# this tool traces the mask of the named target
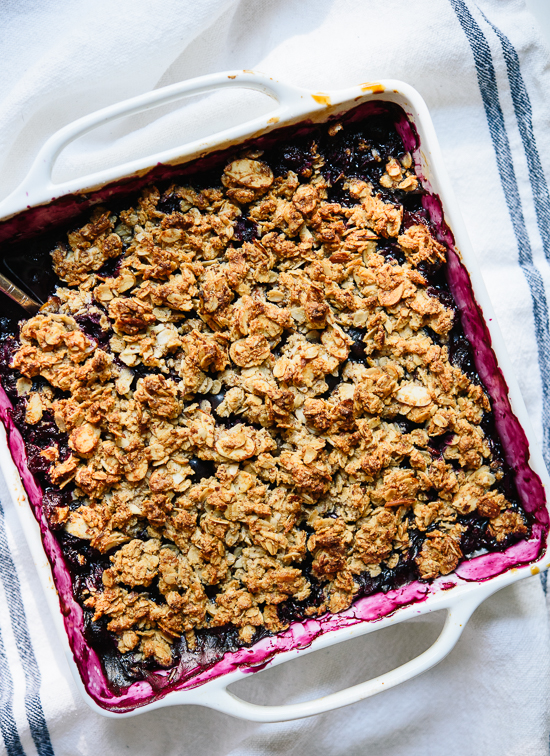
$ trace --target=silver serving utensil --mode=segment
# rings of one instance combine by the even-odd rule
[[[10,280],[0,273],[0,291],[4,293],[14,301],[18,303],[23,309],[31,315],[35,315],[41,307],[41,304],[26,294]]]

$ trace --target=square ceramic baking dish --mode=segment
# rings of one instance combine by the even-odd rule
[[[524,508],[532,517],[531,535],[502,552],[482,554],[461,563],[454,573],[430,583],[414,582],[392,591],[358,599],[348,611],[290,624],[288,630],[226,655],[211,667],[192,669],[172,683],[169,670],[156,673],[160,687],[153,679],[136,682],[119,696],[110,691],[98,657],[83,637],[83,611],[73,596],[70,577],[64,566],[60,547],[50,532],[41,510],[42,492],[26,466],[23,442],[9,415],[10,401],[0,388],[0,413],[8,434],[1,430],[0,465],[9,487],[74,678],[86,702],[97,712],[112,717],[130,716],[164,706],[196,703],[245,719],[269,722],[297,719],[351,704],[420,674],[444,658],[454,646],[472,612],[488,595],[518,580],[550,567],[547,546],[549,519],[545,489],[549,481],[496,320],[446,172],[430,116],[420,94],[402,82],[386,80],[338,91],[312,92],[289,86],[256,72],[236,71],[207,76],[150,92],[82,118],[54,134],[42,148],[22,185],[0,204],[0,242],[5,243],[41,233],[73,218],[90,206],[124,194],[182,171],[189,161],[200,161],[215,152],[299,123],[315,123],[335,119],[357,108],[376,110],[376,103],[396,103],[405,113],[397,127],[428,193],[422,202],[448,248],[448,282],[461,315],[462,325],[473,348],[476,368],[491,398],[497,430],[503,442],[506,460],[515,472],[517,489]],[[51,171],[61,150],[74,139],[107,122],[194,95],[227,87],[253,88],[270,96],[278,103],[271,113],[180,149],[170,150],[77,180],[54,185]],[[291,705],[261,706],[241,700],[226,688],[249,673],[402,621],[439,609],[447,612],[445,624],[436,642],[420,656],[383,675],[319,699]]]

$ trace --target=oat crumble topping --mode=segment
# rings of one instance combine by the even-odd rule
[[[482,385],[452,360],[450,335],[458,320],[449,292],[431,285],[447,254],[424,215],[406,212],[401,197],[421,189],[410,154],[399,150],[383,159],[378,185],[352,175],[339,177],[342,199],[335,202],[320,145],[313,139],[306,168],[277,173],[261,150],[245,151],[224,167],[217,186],[203,188],[174,184],[163,190],[148,186],[135,205],[119,212],[97,207],[86,225],[72,232],[52,253],[54,271],[64,283],[38,315],[23,324],[11,361],[24,411],[19,420],[33,429],[48,421],[58,434],[38,452],[48,481],[65,496],[48,509],[50,524],[69,543],[87,543],[100,559],[99,579],[86,582],[80,594],[95,623],[103,618],[122,655],[133,652],[166,668],[173,663],[175,645],[183,635],[188,649],[194,649],[196,631],[233,625],[243,643],[251,643],[261,629],[276,633],[289,626],[283,607],[294,601],[305,617],[347,609],[371,578],[404,565],[424,581],[452,572],[466,553],[463,541],[472,517],[487,519],[487,535],[498,547],[528,532],[526,517],[498,488],[504,472],[482,425],[491,407]],[[325,127],[325,139],[340,138],[347,125]]]

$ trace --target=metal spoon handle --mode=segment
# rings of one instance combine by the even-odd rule
[[[27,295],[11,281],[0,273],[0,291],[4,293],[14,301],[16,302],[31,315],[36,314],[40,308],[41,304]]]

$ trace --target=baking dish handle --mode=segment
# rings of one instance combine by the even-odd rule
[[[24,180],[16,190],[0,203],[0,218],[5,218],[28,207],[43,203],[85,187],[95,186],[148,167],[148,157],[136,160],[77,179],[55,184],[52,180],[52,173],[57,157],[68,144],[95,128],[122,117],[129,116],[188,97],[230,87],[253,89],[261,92],[276,100],[278,106],[271,112],[234,127],[218,132],[214,137],[222,141],[238,137],[247,131],[268,128],[283,118],[288,117],[303,98],[311,96],[306,91],[279,81],[259,72],[238,70],[213,74],[181,82],[148,92],[112,105],[85,116],[65,126],[51,136],[41,148]],[[166,162],[177,155],[178,150],[171,150],[154,157],[156,162]],[[206,146],[203,139],[186,145],[186,152]],[[316,101],[312,101],[312,106],[316,107]]]
[[[208,687],[200,704],[238,718],[264,723],[288,721],[323,713],[349,705],[389,689],[422,673],[434,666],[449,654],[457,642],[469,618],[485,596],[474,595],[462,598],[459,602],[447,608],[447,616],[443,629],[434,644],[419,656],[399,667],[375,678],[334,693],[310,701],[276,706],[262,706],[245,701],[229,691],[223,683],[217,688]]]

